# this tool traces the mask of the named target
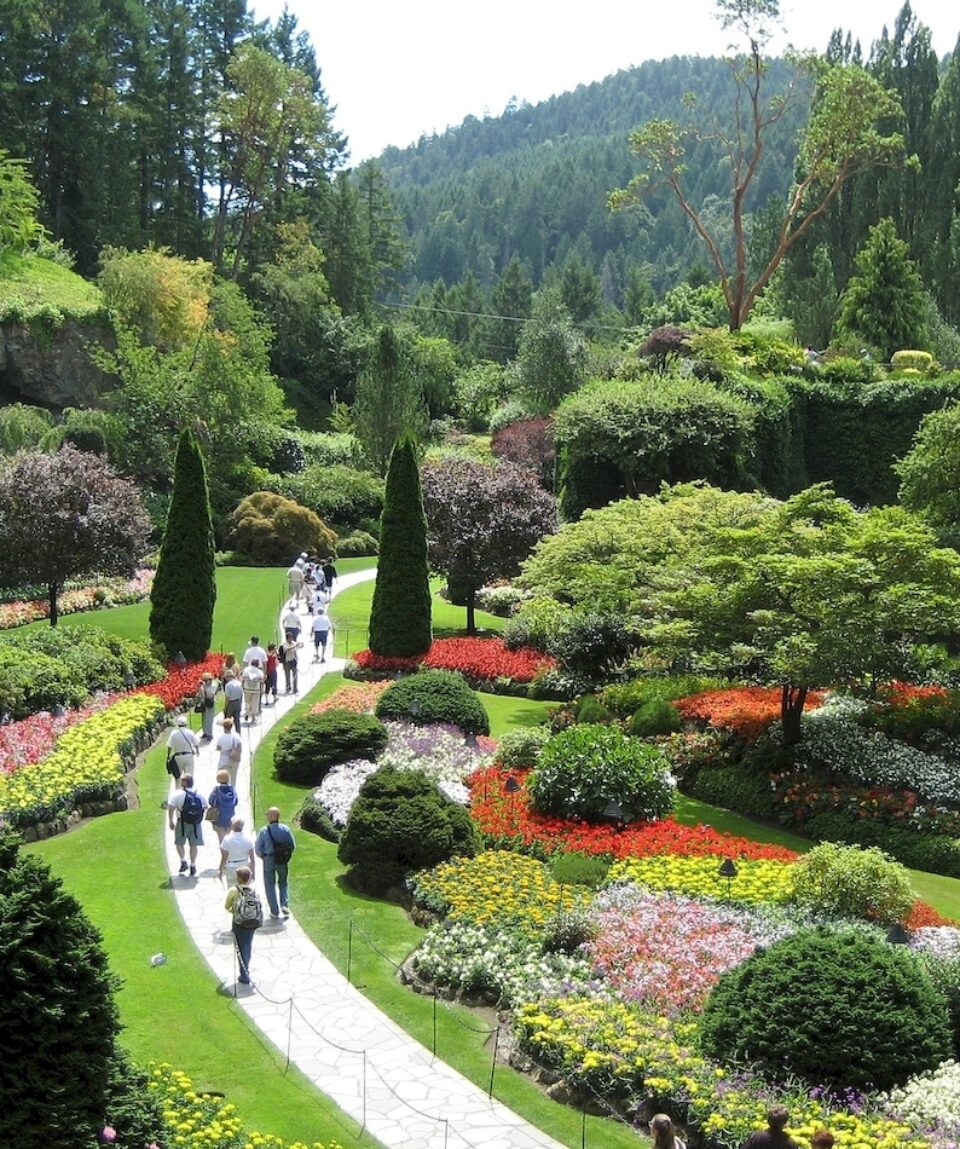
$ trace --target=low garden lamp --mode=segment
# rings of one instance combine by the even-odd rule
[[[625,819],[624,811],[620,804],[613,798],[603,810],[603,818],[614,824],[622,823]]]
[[[468,732],[465,736],[465,745],[472,749],[476,749],[478,745],[477,740],[477,736],[475,732]]]
[[[124,677],[124,682],[127,689],[132,689],[136,684],[136,678],[132,672],[128,671]]]
[[[63,718],[66,714],[66,710],[62,703],[57,703],[51,710],[52,717],[57,718]]]
[[[728,884],[728,898],[732,887],[732,880],[737,876],[738,872],[737,868],[733,860],[729,858],[725,858],[721,863],[717,871],[719,876],[726,879]]]
[[[182,667],[187,664],[187,660],[182,650],[178,650],[173,660],[177,666]]]
[[[414,698],[409,705],[409,710],[412,716],[416,719],[421,714],[422,708],[419,699]]]
[[[521,788],[519,781],[512,775],[506,779],[504,786],[504,791],[509,794],[515,794],[519,792]]]
[[[898,945],[904,945],[909,943],[910,939],[910,935],[901,923],[894,923],[887,932],[886,937],[886,941],[891,944]]]
[[[504,791],[509,797],[510,812],[511,820],[514,824],[514,829],[518,829],[517,800],[517,795],[521,789],[521,784],[515,776],[511,775],[506,779],[504,786]]]

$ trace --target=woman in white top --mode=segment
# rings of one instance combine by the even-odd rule
[[[243,693],[244,708],[248,721],[253,724],[257,723],[260,712],[262,691],[265,675],[261,668],[259,659],[255,657],[245,669],[241,678]]]

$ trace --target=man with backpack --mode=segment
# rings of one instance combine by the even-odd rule
[[[267,823],[259,832],[256,840],[255,853],[262,860],[264,886],[271,918],[289,917],[290,912],[288,902],[288,866],[295,849],[295,841],[290,827],[280,821],[280,811],[276,806],[267,810]],[[279,886],[279,904],[277,895]]]
[[[239,961],[239,971],[238,982],[244,985],[250,984],[250,966],[254,933],[263,923],[262,906],[253,886],[253,877],[250,867],[242,866],[236,870],[237,884],[229,889],[225,901],[225,909],[231,913],[232,929]]]
[[[181,788],[165,804],[168,811],[169,827],[175,832],[174,842],[180,861],[179,871],[181,875],[187,872],[188,864],[185,858],[185,847],[189,847],[189,873],[192,878],[196,876],[197,847],[203,844],[202,829],[207,802],[193,789],[193,776],[185,773],[180,779]]]

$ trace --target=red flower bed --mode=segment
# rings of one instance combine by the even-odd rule
[[[67,729],[93,714],[110,706],[119,696],[115,694],[102,694],[92,703],[76,710],[69,710],[61,716],[55,717],[49,712],[42,712],[13,723],[0,727],[0,773],[12,773],[22,766],[41,761],[53,752],[57,740]]]
[[[471,814],[482,832],[498,842],[521,847],[535,846],[548,854],[560,849],[622,858],[664,854],[725,857],[789,861],[798,857],[795,852],[784,847],[762,844],[721,832],[701,824],[693,827],[683,825],[670,818],[655,822],[636,822],[623,827],[599,825],[541,815],[531,810],[524,784],[528,771],[518,771],[506,774],[494,767],[476,772],[467,780],[471,790]],[[508,777],[515,777],[521,788],[510,794],[504,788]]]
[[[894,707],[904,707],[919,700],[932,698],[943,699],[949,697],[949,692],[945,687],[934,685],[916,685],[898,681],[894,681],[882,687],[880,693],[883,701]]]
[[[772,723],[781,718],[781,692],[780,688],[740,687],[731,689],[707,691],[676,700],[674,705],[684,719],[702,721],[717,728],[728,730],[750,741],[754,740],[764,733]],[[805,702],[805,710],[815,709],[822,705],[825,693],[810,691]]]
[[[168,710],[177,707],[186,699],[192,697],[196,694],[202,674],[207,671],[218,677],[223,665],[223,656],[219,654],[208,654],[205,659],[180,666],[174,662],[168,665],[166,678],[139,688],[136,692],[148,693],[159,697]]]
[[[435,640],[426,655],[410,657],[379,656],[366,649],[353,656],[360,669],[390,673],[415,670],[419,667],[459,671],[471,679],[487,681],[505,677],[519,683],[530,682],[539,670],[553,667],[557,664],[550,656],[529,648],[509,650],[499,638],[450,638]]]
[[[951,925],[956,925],[955,920],[944,917],[932,906],[918,899],[913,905],[909,915],[904,924],[908,930],[914,930],[925,927]]]

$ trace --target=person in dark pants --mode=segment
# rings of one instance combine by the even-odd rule
[[[225,907],[232,915],[232,929],[239,961],[239,984],[250,984],[250,969],[253,937],[256,929],[262,924],[262,909],[252,884],[253,880],[251,869],[247,866],[241,866],[236,871],[236,884],[229,889],[225,901]]]
[[[264,885],[271,918],[288,917],[290,913],[288,897],[288,865],[295,849],[295,841],[290,827],[281,822],[279,808],[271,807],[267,812],[267,822],[257,835],[255,853],[261,859]]]

